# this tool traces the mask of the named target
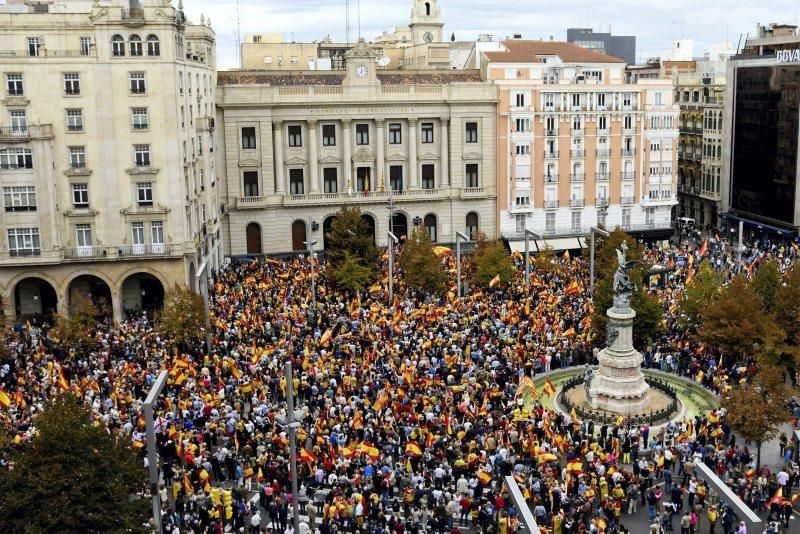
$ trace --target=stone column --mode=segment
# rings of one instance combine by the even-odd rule
[[[276,192],[282,194],[287,190],[285,180],[284,157],[283,138],[284,140],[283,121],[273,121],[274,135],[274,151],[275,173],[275,178]]]
[[[114,321],[122,322],[123,318],[122,302],[120,292],[111,292],[112,306],[112,311]]]
[[[319,180],[318,158],[317,135],[317,120],[308,120],[307,123],[308,127],[309,149],[309,162],[310,192],[313,193],[320,193]]]
[[[350,127],[351,123],[351,119],[342,119],[342,126],[343,148],[343,164],[344,184],[345,190],[354,189],[355,185],[352,181],[352,161],[351,132]]]
[[[389,189],[385,183],[385,149],[384,128],[385,120],[381,118],[382,119],[376,119],[376,174],[375,183],[377,186],[373,189],[379,192],[382,188]]]
[[[441,120],[441,132],[440,163],[441,167],[440,172],[440,181],[438,185],[439,188],[451,185],[451,178],[449,166],[449,118],[443,117]]]
[[[413,118],[408,120],[409,128],[409,178],[410,184],[409,189],[419,189],[418,176],[417,147],[417,119]]]

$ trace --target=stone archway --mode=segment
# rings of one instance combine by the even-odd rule
[[[323,224],[323,245],[325,250],[329,249],[328,248],[328,237],[333,223],[336,219],[336,215],[332,215],[324,219]]]
[[[160,280],[151,274],[139,272],[128,276],[123,282],[121,286],[121,305],[123,313],[129,317],[138,315],[141,311],[146,312],[151,317],[153,312],[159,309],[163,306],[165,291],[164,287]]]
[[[406,241],[408,237],[408,218],[404,213],[400,212],[394,212],[392,219],[392,228],[391,230],[394,234],[400,241],[402,243]]]
[[[100,308],[103,315],[111,315],[113,307],[113,301],[110,287],[107,282],[97,276],[90,274],[82,274],[72,279],[68,286],[67,292],[68,304],[69,309],[78,304],[81,298],[89,298],[96,305]]]
[[[375,243],[376,235],[376,225],[375,220],[373,216],[369,214],[361,214],[361,218],[367,226],[369,235],[372,237],[373,243]]]
[[[50,316],[57,312],[58,308],[58,298],[55,288],[47,281],[37,277],[29,277],[21,280],[15,285],[13,293],[13,304],[16,317],[20,318],[36,316]]]

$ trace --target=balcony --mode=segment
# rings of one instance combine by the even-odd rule
[[[585,135],[585,130],[583,129],[572,129],[571,131],[571,135],[575,137],[581,137]]]
[[[215,117],[199,117],[197,120],[197,131],[213,131],[215,128]]]
[[[545,183],[558,183],[559,181],[559,176],[560,175],[556,174],[545,175]]]
[[[630,196],[631,197],[621,197],[620,202],[620,204],[625,205],[629,205],[634,204],[634,197]]]
[[[151,244],[149,245],[130,245],[115,247],[91,246],[68,248],[62,249],[61,254],[64,261],[76,262],[87,261],[132,259],[146,257],[150,257],[171,256],[171,246],[167,244]]]
[[[557,159],[559,156],[559,152],[556,150],[549,151],[545,150],[544,157],[547,159]]]
[[[554,137],[558,135],[558,131],[555,129],[549,129],[545,130],[545,135],[549,137]]]
[[[554,209],[559,207],[559,201],[557,200],[545,200],[544,203],[544,208],[547,209]]]
[[[598,207],[608,207],[610,203],[610,199],[607,197],[597,197],[595,200],[595,205]]]
[[[118,257],[123,258],[132,257],[155,256],[166,256],[170,255],[170,245],[164,244],[155,244],[143,245],[135,245],[119,247],[117,251]]]
[[[606,136],[610,135],[610,130],[607,128],[603,128],[605,129],[598,129],[596,133],[600,136]]]
[[[625,171],[621,172],[621,179],[624,180],[634,180],[635,177],[635,173],[631,172],[623,172]]]
[[[570,151],[571,153],[571,157],[576,158],[581,158],[585,157],[585,150],[579,149],[574,149]]]
[[[485,187],[467,187],[461,189],[461,198],[480,198],[486,196]]]
[[[596,152],[596,156],[599,157],[609,157],[610,155],[610,149],[597,149]]]
[[[585,203],[585,199],[571,199],[570,202],[570,207],[577,208],[584,207]]]
[[[121,20],[124,24],[134,26],[144,25],[145,21],[145,16],[144,9],[140,8],[131,8],[127,9],[121,9]]]
[[[623,128],[623,134],[626,135],[633,135],[637,132],[636,131],[635,127],[631,128]]]
[[[636,150],[634,149],[622,149],[620,154],[624,157],[628,157],[635,156],[636,154]]]
[[[609,181],[610,179],[610,174],[608,173],[596,173],[595,178],[598,181]]]
[[[68,248],[63,249],[63,260],[93,260],[106,258],[112,255],[115,249],[109,247],[89,246],[82,246],[84,247]]]
[[[53,50],[40,47],[35,55],[28,50],[0,50],[0,58],[31,58],[29,59],[55,57],[59,58],[72,57],[95,57],[97,52],[93,49],[75,49]]]
[[[573,182],[584,182],[585,180],[585,174],[581,173],[572,173],[570,176],[570,181]]]
[[[7,143],[23,143],[33,140],[54,139],[52,124],[44,124],[42,125],[30,125],[22,127],[16,126],[4,126],[0,127],[0,142]]]

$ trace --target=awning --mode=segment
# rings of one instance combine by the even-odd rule
[[[555,238],[536,240],[530,239],[530,252],[535,253],[543,250],[548,247],[555,251],[573,250],[577,249],[586,248],[585,237],[572,236],[574,237]],[[524,253],[525,249],[525,240],[521,240],[509,241],[509,245],[512,253],[517,252]]]
[[[748,219],[739,215],[728,212],[726,213],[720,213],[719,218],[737,222],[742,221],[747,228],[763,232],[770,232],[783,237],[792,237],[797,235],[797,230],[779,227],[764,223],[756,220]]]

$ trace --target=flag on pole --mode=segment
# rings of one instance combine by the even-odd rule
[[[547,379],[543,387],[543,394],[544,394],[548,397],[555,395],[556,389],[550,380],[551,379]]]
[[[498,273],[489,283],[489,287],[492,288],[496,286],[496,285],[500,283],[501,279],[500,280],[500,276]]]
[[[6,409],[10,408],[11,400],[8,396],[1,388],[0,390],[0,407]]]

